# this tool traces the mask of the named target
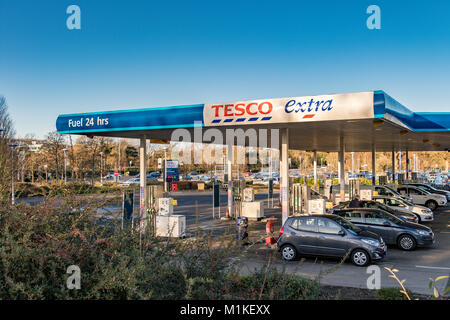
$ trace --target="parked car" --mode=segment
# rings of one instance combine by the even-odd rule
[[[138,177],[133,177],[125,181],[120,182],[120,186],[127,186],[136,185],[140,185],[140,178]]]
[[[433,244],[435,240],[434,234],[429,227],[415,223],[408,222],[404,221],[393,215],[385,211],[377,209],[359,208],[348,208],[350,209],[335,210],[333,213],[348,220],[363,230],[373,232],[381,236],[387,244],[392,244],[396,245],[403,250],[409,251],[413,250],[417,247],[429,246]]]
[[[417,216],[407,211],[406,212],[393,209],[379,202],[375,201],[370,201],[362,200],[364,201],[360,201],[361,207],[364,208],[374,208],[385,211],[396,216],[401,219],[408,222],[415,222],[415,223],[419,222],[419,220]],[[328,211],[332,214],[335,210],[351,208],[348,206],[350,205],[350,201],[345,201],[347,202],[342,202],[337,205]]]
[[[285,260],[290,261],[295,259],[300,255],[305,255],[339,257],[344,257],[349,253],[350,260],[357,266],[365,266],[374,261],[380,260],[386,255],[387,249],[382,237],[372,232],[364,231],[348,221],[336,215],[326,214],[328,215],[314,215],[290,217],[286,221],[280,231],[279,238],[277,242],[278,249]]]
[[[414,203],[417,204],[424,205],[430,209],[434,211],[436,209],[440,206],[444,206],[447,204],[447,200],[446,196],[431,193],[425,190],[415,186],[406,185],[396,188],[400,194],[406,195],[412,198]]]
[[[410,185],[412,186],[416,186],[427,191],[431,193],[443,195],[447,198],[447,201],[450,201],[450,191],[439,189],[436,188],[426,184],[418,183],[410,183],[406,184],[402,184],[402,186],[406,186]]]
[[[373,200],[381,203],[395,210],[406,211],[415,214],[418,218],[420,222],[429,222],[434,220],[434,215],[432,210],[424,206],[416,205],[401,198],[397,198],[386,196],[373,196]]]
[[[378,195],[389,196],[393,197],[397,197],[402,198],[410,202],[412,202],[414,203],[413,199],[407,195],[403,195],[398,192],[398,191],[388,186],[384,185],[380,186],[375,186],[374,191],[378,193]]]

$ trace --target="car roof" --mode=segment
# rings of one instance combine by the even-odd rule
[[[337,209],[333,211],[335,212],[348,211],[377,211],[390,214],[390,213],[384,210],[377,208],[345,208],[341,209]]]

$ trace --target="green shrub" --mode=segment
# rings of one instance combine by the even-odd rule
[[[243,276],[239,276],[235,275],[230,278],[229,291],[232,296],[247,299],[264,299],[287,300],[296,300],[317,299],[319,292],[319,286],[317,282],[294,274],[287,274],[284,272],[279,272],[275,267],[268,270],[258,270],[249,275]]]
[[[408,300],[406,296],[402,293],[400,292],[401,288],[382,288],[376,291],[376,296],[378,300]],[[413,296],[412,291],[411,293],[408,289],[407,292],[410,297],[412,297]]]

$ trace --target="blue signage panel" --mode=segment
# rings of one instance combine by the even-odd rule
[[[88,113],[84,114],[78,114],[60,115],[57,119],[56,126],[59,133],[79,133],[102,132],[157,129],[187,127],[193,127],[195,122],[201,122],[203,126],[203,104],[197,105],[177,106],[118,111]]]

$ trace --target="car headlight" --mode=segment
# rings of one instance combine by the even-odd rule
[[[423,210],[422,208],[421,213],[424,214],[430,215],[431,213],[431,211],[424,209]]]
[[[421,230],[419,230],[417,231],[419,235],[421,235],[425,236],[429,234],[427,231]]]
[[[373,246],[378,247],[380,246],[380,242],[378,240],[368,239],[361,239],[362,241],[363,242],[369,245]]]

